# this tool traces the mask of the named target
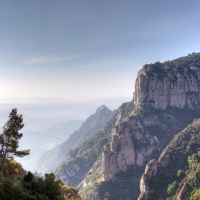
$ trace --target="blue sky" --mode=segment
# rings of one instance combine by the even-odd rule
[[[192,52],[200,52],[200,25],[199,21],[200,17],[200,0],[187,1],[179,0],[170,0],[166,1],[162,0],[128,0],[124,1],[118,0],[58,0],[54,1],[46,0],[32,0],[28,1],[24,0],[0,0],[0,98],[4,98],[17,97],[21,98],[42,97],[57,97],[71,99],[89,99],[126,96],[132,96],[134,89],[134,85],[137,72],[144,64],[159,61],[171,60],[177,57],[184,56]]]

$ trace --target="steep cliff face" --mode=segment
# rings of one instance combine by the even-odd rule
[[[171,139],[173,135],[186,126],[192,120],[195,115],[195,113],[200,107],[200,54],[192,54],[190,56],[163,63],[157,63],[149,65],[145,65],[138,73],[136,81],[133,101],[135,106],[135,110],[130,115],[125,118],[117,120],[112,130],[112,139],[110,147],[106,145],[103,152],[102,163],[102,170],[103,180],[107,181],[114,178],[115,175],[121,171],[126,171],[128,167],[133,165],[142,166],[150,159],[155,152],[160,152]],[[181,118],[184,116],[177,116],[181,114],[188,114],[186,119]]]
[[[74,149],[77,146],[84,142],[98,132],[101,127],[108,121],[112,118],[115,112],[110,110],[104,105],[103,105],[98,108],[94,114],[87,118],[85,122],[83,123],[81,127],[72,134],[70,136],[67,140],[61,143],[52,149],[48,151],[43,155],[41,157],[37,162],[36,169],[37,172],[45,174],[51,172],[55,167],[59,165],[62,160],[65,159],[66,153],[70,150]]]
[[[157,63],[150,65],[145,65],[138,73],[135,86],[134,100],[135,104],[140,104],[149,103],[158,109],[166,109],[168,106],[182,108],[187,107],[192,109],[199,108],[200,90],[199,86],[200,78],[200,69],[199,54],[194,54],[185,59],[178,59],[174,61],[170,61],[163,63]]]
[[[200,179],[200,163],[199,165],[200,157],[199,147],[200,141],[200,120],[196,120],[185,129],[175,136],[173,140],[167,146],[163,151],[158,160],[154,159],[149,162],[146,166],[144,174],[142,176],[140,183],[140,189],[141,193],[138,200],[160,200],[165,199],[182,200],[187,199],[192,196],[195,190],[200,189],[199,185]],[[190,198],[193,199],[200,199],[198,198]],[[171,188],[169,187],[171,183]]]

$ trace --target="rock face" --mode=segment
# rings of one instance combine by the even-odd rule
[[[177,199],[179,200],[188,199],[191,191],[191,187],[196,188],[196,183],[200,181],[199,170],[198,168],[192,167],[194,168],[188,167],[188,156],[193,157],[195,163],[197,163],[199,159],[200,154],[198,153],[199,149],[200,137],[200,119],[194,122],[182,131],[176,135],[163,151],[158,160],[154,159],[149,162],[146,166],[145,171],[141,178],[140,183],[140,189],[141,193],[138,200],[160,200],[165,199],[170,196],[167,192],[168,185],[175,181],[180,182],[177,185],[177,190],[176,194],[169,194],[174,195],[173,200]],[[182,176],[177,177],[178,170],[182,171],[182,175],[187,169],[187,176]],[[190,185],[190,189],[187,189],[187,185]],[[196,182],[197,182],[193,185],[192,182]],[[191,169],[192,173],[189,173]]]
[[[143,115],[135,115],[134,111],[127,117],[121,120],[117,120],[112,129],[111,135],[112,135],[111,141],[111,145],[106,144],[104,147],[102,157],[102,180],[106,181],[113,180],[116,174],[120,172],[124,172],[131,166],[135,165],[144,168],[145,164],[150,160],[155,157],[159,155],[158,153],[165,147],[175,134],[183,129],[187,125],[192,122],[194,116],[192,112],[186,111],[181,110],[177,111],[178,117],[173,114],[172,110],[169,109],[169,111],[159,111],[155,110],[150,112]],[[188,118],[184,119],[186,114],[188,115]]]
[[[174,70],[174,66],[169,66],[166,62],[166,66],[160,66],[161,72],[156,71],[156,69],[151,66],[145,65],[139,72],[136,80],[135,87],[134,100],[135,104],[141,104],[149,102],[153,106],[158,109],[166,109],[168,106],[182,108],[186,106],[192,109],[199,107],[200,93],[200,69],[195,66],[191,66],[187,68],[182,66],[180,66],[178,73]]]
[[[99,131],[100,128],[108,121],[112,118],[115,112],[110,110],[104,105],[103,105],[98,108],[94,114],[87,118],[85,122],[83,123],[81,127],[72,134],[70,136],[67,140],[61,143],[52,149],[46,152],[38,161],[36,167],[36,171],[43,174],[51,172],[55,167],[59,165],[62,160],[66,158],[66,153],[70,150],[74,149],[74,148],[82,143]]]
[[[114,178],[115,175],[121,171],[126,171],[129,166],[134,165],[141,166],[148,161],[154,152],[158,152],[163,149],[167,139],[169,143],[171,136],[181,130],[180,127],[185,128],[183,127],[189,124],[180,123],[180,117],[177,118],[172,112],[168,112],[169,110],[173,111],[178,109],[183,110],[198,110],[200,107],[200,66],[199,64],[200,54],[193,54],[188,58],[183,58],[187,60],[187,65],[183,66],[183,59],[179,59],[162,63],[157,63],[149,65],[145,65],[138,73],[135,85],[135,91],[133,97],[133,102],[136,109],[128,116],[122,119],[121,118],[120,114],[118,114],[118,118],[112,130],[112,139],[110,149],[108,147],[104,148],[102,160],[102,170],[103,180],[107,181]],[[161,133],[155,133],[159,130],[149,130],[154,128],[160,129]],[[170,124],[171,128],[166,129],[166,122]],[[173,127],[176,120],[179,127]],[[158,116],[158,112],[162,113],[164,116]],[[162,121],[161,118],[167,118],[167,120]],[[190,115],[188,119],[194,116]],[[175,121],[171,121],[173,117]],[[165,138],[163,140],[163,134]],[[138,111],[142,113],[137,113]]]
[[[145,122],[150,123],[151,119],[146,117],[144,120],[134,116],[126,119],[121,122],[117,121],[114,128],[112,130],[112,137],[111,146],[105,145],[103,153],[102,162],[102,172],[104,180],[107,181],[113,178],[118,172],[122,171],[126,171],[128,167],[135,164],[141,167],[144,163],[145,159],[151,156],[152,152],[160,148],[157,145],[158,140],[156,136],[151,136],[149,132],[144,130],[143,124],[145,120]],[[141,148],[140,150],[136,150],[135,146],[137,142],[140,142]],[[161,123],[158,119],[152,123],[159,125]],[[150,145],[146,145],[144,140],[147,139]],[[134,142],[133,137],[135,140],[135,145],[133,144]]]

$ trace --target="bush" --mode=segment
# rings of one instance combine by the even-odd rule
[[[174,195],[176,192],[176,188],[177,190],[178,185],[176,181],[172,182],[174,183],[168,185],[167,192],[170,196]]]
[[[182,178],[186,175],[185,174],[183,170],[178,170],[177,172],[177,176],[178,178]]]
[[[24,177],[12,178],[4,177],[0,179],[0,199],[3,200],[57,200],[81,200],[77,190],[75,188],[68,185],[66,191],[66,187],[59,180],[55,180],[55,175],[51,173],[52,174],[45,174],[44,178],[34,175],[30,172],[28,172]]]
[[[195,190],[191,193],[190,198],[189,200],[195,200],[200,199],[200,189],[196,190]]]
[[[192,169],[193,169],[197,166],[198,162],[198,161],[194,159],[190,156],[188,158],[189,168]]]

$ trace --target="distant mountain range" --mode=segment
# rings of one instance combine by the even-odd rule
[[[74,148],[82,143],[99,131],[100,128],[107,122],[112,118],[115,112],[110,110],[105,106],[103,105],[98,108],[95,113],[86,119],[86,120],[79,129],[69,136],[69,138],[65,141],[61,143],[45,153],[41,157],[38,161],[36,167],[36,171],[40,173],[47,173],[54,169],[65,157],[67,152],[70,150],[74,149]],[[56,134],[56,129],[55,132]]]
[[[34,98],[18,98],[12,97],[14,98],[0,98],[0,104],[85,104],[90,103],[94,104],[95,103],[99,103],[99,105],[108,105],[106,106],[113,108],[111,109],[117,108],[122,102],[126,101],[131,98],[129,97],[120,97],[102,98],[86,100],[79,100],[81,99],[75,100],[68,99],[53,97],[55,98],[32,97]],[[118,104],[118,105],[116,108],[116,104]],[[119,103],[120,101],[120,104]]]

